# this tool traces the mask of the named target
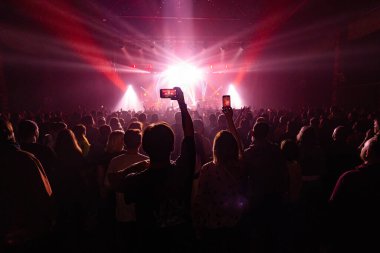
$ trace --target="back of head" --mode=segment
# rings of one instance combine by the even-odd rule
[[[337,142],[346,142],[347,139],[349,134],[347,127],[343,126],[339,126],[335,128],[332,135],[333,140]]]
[[[106,152],[109,153],[114,153],[119,152],[123,149],[124,141],[124,131],[118,130],[114,130],[116,131],[112,131],[108,138],[108,140],[106,146]]]
[[[217,122],[217,118],[215,114],[210,114],[209,116],[209,120],[211,125],[215,125]]]
[[[253,134],[254,138],[258,140],[262,140],[266,138],[269,133],[269,126],[266,122],[262,121],[257,121],[259,122],[256,122],[253,128]]]
[[[142,113],[138,115],[138,120],[143,123],[145,123],[147,119],[147,115],[144,113]]]
[[[110,120],[110,125],[112,130],[121,130],[122,128],[118,118],[116,117],[112,117]]]
[[[69,129],[64,129],[59,132],[55,143],[55,150],[58,156],[58,157],[63,158],[67,157],[73,154],[74,153],[82,153],[82,151],[79,146],[76,138],[73,132]]]
[[[267,122],[267,120],[263,117],[261,116],[256,119],[256,123]]]
[[[20,142],[26,142],[31,139],[35,137],[36,138],[38,138],[38,128],[37,124],[33,121],[29,120],[23,120],[25,121],[21,121],[18,126],[18,137]]]
[[[226,129],[227,127],[227,120],[225,115],[223,114],[222,114],[218,116],[218,127],[221,129]]]
[[[229,131],[223,130],[217,133],[214,139],[213,150],[214,162],[217,164],[221,164],[226,165],[237,161],[239,157],[238,145],[233,135]]]
[[[151,117],[151,123],[155,123],[158,122],[159,119],[158,114],[154,113],[156,114],[152,114]]]
[[[204,132],[204,126],[203,121],[199,119],[195,119],[193,122],[195,132],[200,133],[198,134],[203,134]]]
[[[141,122],[137,121],[133,122],[132,121],[128,127],[128,129],[134,129],[142,131],[143,130],[143,126]]]
[[[136,117],[132,117],[130,121],[131,122],[137,122],[138,120],[138,118]]]
[[[160,123],[154,124],[148,126],[145,130],[143,134],[142,143],[144,151],[147,153],[151,160],[160,161],[165,161],[170,155],[173,150],[174,146],[174,135],[173,131],[169,125],[165,123]]]
[[[361,151],[361,156],[362,160],[368,163],[380,163],[380,141],[379,136],[374,136],[376,137],[373,137],[367,141]]]
[[[99,132],[101,137],[104,138],[108,139],[108,137],[112,131],[110,126],[108,125],[104,125],[99,128]]]
[[[106,124],[106,120],[105,117],[101,116],[103,117],[99,117],[97,122],[97,126],[100,127]]]
[[[86,127],[82,124],[78,124],[74,126],[72,130],[74,133],[76,137],[76,138],[83,137],[86,135]]]
[[[312,127],[308,126],[303,126],[297,136],[297,140],[301,145],[312,146],[316,144],[317,143],[315,130]]]
[[[129,129],[125,132],[124,137],[124,143],[127,149],[138,149],[141,144],[142,140],[142,136],[141,131],[140,131],[136,129]]]
[[[181,112],[176,112],[175,115],[175,121],[177,124],[181,124],[182,123],[182,119]]]
[[[82,119],[83,124],[87,127],[95,125],[94,124],[94,120],[92,116],[93,115],[85,115]]]
[[[9,142],[15,142],[13,129],[12,125],[8,120],[3,117],[0,117],[0,143]]]

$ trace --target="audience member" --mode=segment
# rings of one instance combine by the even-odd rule
[[[54,170],[57,165],[57,157],[54,151],[48,146],[37,143],[39,136],[39,129],[37,125],[34,121],[28,120],[24,120],[19,123],[19,133],[18,137],[21,149],[29,152],[36,156],[36,157],[41,163],[49,179],[51,180],[52,176]]]
[[[195,225],[201,240],[201,252],[246,252],[247,248],[247,235],[242,228],[240,223],[244,214],[247,210],[249,205],[247,195],[247,182],[246,174],[243,167],[240,162],[240,157],[242,153],[242,147],[237,133],[232,120],[232,109],[224,108],[230,128],[231,132],[223,130],[217,133],[214,140],[213,151],[213,161],[206,164],[202,167],[199,178],[199,182],[194,199],[194,209],[193,213]]]
[[[30,153],[21,150],[16,143],[12,126],[10,122],[4,118],[0,118],[0,161],[1,167],[0,188],[0,201],[3,205],[0,209],[0,251],[5,252],[33,252],[47,247],[50,239],[54,219],[53,212],[52,191],[49,181],[41,164],[35,156]]]
[[[117,223],[116,232],[118,247],[121,251],[136,252],[138,233],[136,223],[135,204],[126,204],[124,198],[124,194],[117,192],[116,195],[116,201],[115,216]],[[135,129],[130,129],[125,132],[124,137],[124,142],[126,150],[126,153],[115,157],[111,161],[108,167],[107,174],[129,169],[130,166],[138,162],[149,159],[148,157],[139,153],[139,149],[141,145],[142,136],[140,131]],[[108,180],[106,177],[106,186],[110,187]],[[136,170],[138,171],[133,171],[134,173],[142,171]],[[127,171],[126,173],[132,173]]]
[[[153,250],[163,252],[194,252],[194,237],[190,211],[191,193],[195,162],[195,149],[193,124],[185,103],[182,91],[177,87],[178,104],[181,111],[183,134],[184,138],[182,142],[181,153],[177,160],[172,163],[170,159],[170,155],[174,148],[174,134],[172,129],[166,124],[161,123],[148,126],[144,131],[142,142],[143,148],[150,158],[149,162],[142,162],[127,169],[120,173],[109,174],[109,178],[112,185],[119,191],[124,192],[126,201],[132,203],[136,203],[136,216],[139,229],[141,231],[139,247],[140,252],[150,252]],[[137,170],[135,166],[143,166],[144,170],[138,173],[129,173]]]
[[[330,201],[332,212],[331,226],[332,232],[331,252],[378,252],[380,248],[376,231],[380,225],[380,220],[379,216],[380,210],[380,141],[378,135],[366,141],[361,151],[361,156],[363,164],[350,171],[344,173],[339,179],[331,196]]]

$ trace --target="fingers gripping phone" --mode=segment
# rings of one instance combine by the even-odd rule
[[[170,98],[172,100],[176,100],[177,98],[177,93],[176,89],[160,89],[160,98]]]
[[[230,95],[223,95],[222,100],[222,106],[225,107],[231,107],[231,100]]]

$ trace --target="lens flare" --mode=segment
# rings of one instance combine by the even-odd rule
[[[196,105],[197,101],[204,99],[203,96],[205,93],[207,87],[203,79],[204,78],[202,70],[197,68],[196,67],[186,63],[183,63],[169,67],[166,71],[161,73],[156,85],[157,95],[160,88],[167,88],[180,87],[183,91],[185,95],[185,99],[192,105]]]
[[[241,108],[243,105],[243,103],[238,92],[237,91],[234,84],[230,84],[228,88],[228,93],[231,97],[231,107],[234,108]]]
[[[196,83],[200,80],[202,79],[203,75],[202,71],[191,65],[183,63],[184,64],[181,64],[169,67],[163,74],[166,79],[171,83],[175,83],[185,85],[192,85]]]

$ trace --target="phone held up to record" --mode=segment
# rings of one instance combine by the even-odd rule
[[[231,100],[230,95],[223,95],[222,100],[222,106],[225,107],[231,107]]]
[[[170,98],[172,100],[176,100],[177,98],[177,93],[176,89],[160,89],[160,98]]]

